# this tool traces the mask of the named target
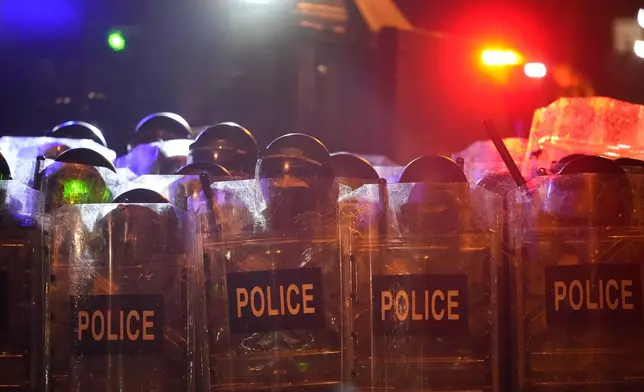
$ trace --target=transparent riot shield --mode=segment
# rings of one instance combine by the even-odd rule
[[[199,176],[177,175],[143,175],[133,180],[123,184],[119,188],[118,195],[122,194],[133,189],[148,189],[156,192],[162,195],[175,206],[185,209],[194,202],[199,201],[199,193],[202,192],[202,185]]]
[[[48,214],[65,204],[82,204],[105,203],[111,202],[123,186],[123,179],[116,173],[106,168],[73,163],[66,163],[47,160],[42,162],[36,185],[43,193],[44,205],[44,212]]]
[[[134,173],[139,176],[149,174],[168,174],[173,173],[186,163],[186,158],[189,151],[189,146],[195,140],[183,139],[175,139],[170,140],[138,145],[127,154],[116,159],[115,166],[119,168],[128,168]]]
[[[20,159],[11,159],[11,157],[7,157],[8,164],[10,169],[10,176],[2,176],[1,181],[11,180],[15,182],[19,182],[28,186],[29,187],[34,188],[34,181],[38,170],[39,162],[36,158],[30,160]]]
[[[535,178],[528,187],[511,195],[511,239],[513,251],[512,292],[513,315],[515,335],[514,367],[516,391],[584,391],[644,391],[644,376],[643,293],[642,286],[644,239],[641,222],[643,217],[640,188],[644,182],[643,175],[625,175],[578,174]]]
[[[116,158],[116,153],[112,150],[92,140],[80,139],[74,139],[47,137],[25,137],[5,136],[0,138],[0,149],[12,159],[16,158],[25,160],[34,159],[39,156],[43,156],[48,159],[54,159],[61,153],[69,149],[76,148],[88,148],[99,153],[111,162]]]
[[[184,211],[167,204],[83,204],[64,206],[52,213],[50,228],[50,280],[47,293],[48,319],[47,369],[51,391],[204,391],[208,382],[203,379],[199,369],[207,369],[207,357],[200,354],[201,347],[208,347],[203,333],[203,269],[196,220]]]
[[[343,307],[341,271],[337,230],[337,185],[318,198],[319,204],[309,203],[311,199],[303,196],[301,188],[273,188],[270,180],[248,180],[216,183],[212,187],[212,199],[201,215],[210,222],[203,234],[206,263],[206,289],[211,355],[211,379],[216,390],[241,391],[257,390],[274,391],[336,391],[342,389],[344,356],[342,339]],[[314,182],[308,182],[309,190],[318,189]]]
[[[385,178],[389,182],[397,182],[400,175],[404,168],[404,166],[390,165],[392,166],[377,166],[377,164],[374,168],[377,172],[380,178]]]
[[[0,181],[0,390],[19,391],[40,391],[39,387],[42,365],[43,330],[42,325],[42,268],[40,246],[41,240],[39,226],[40,213],[39,206],[39,197],[37,192],[16,181]]]
[[[497,269],[501,259],[501,224],[502,202],[498,196],[467,184],[424,184],[420,183],[388,184],[382,181],[377,185],[366,185],[341,201],[342,213],[343,256],[351,269],[349,283],[351,314],[348,327],[351,335],[350,367],[355,391],[498,391]]]

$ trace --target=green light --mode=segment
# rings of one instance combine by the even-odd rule
[[[63,202],[66,204],[81,204],[106,202],[111,199],[111,192],[107,189],[99,189],[103,186],[99,186],[98,194],[97,192],[96,185],[80,179],[70,179],[62,183],[63,187]]]
[[[310,365],[310,363],[306,362],[299,362],[297,365],[299,369],[300,372],[305,372],[309,369]]]
[[[71,204],[82,204],[83,202],[87,202],[91,200],[91,193],[89,184],[81,180],[70,180],[63,183],[63,199],[66,203]]]
[[[125,38],[121,32],[119,31],[114,31],[109,34],[108,39],[108,44],[112,50],[117,51],[121,51],[125,49],[126,43]]]

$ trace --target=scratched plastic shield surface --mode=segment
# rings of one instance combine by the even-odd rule
[[[478,188],[471,188],[466,184],[429,185],[409,184],[366,185],[341,201],[342,232],[343,256],[351,269],[350,286],[351,316],[348,321],[351,332],[351,360],[349,364],[356,391],[498,391],[497,313],[496,290],[497,269],[500,262],[502,204],[499,197]]]
[[[15,182],[19,182],[33,188],[35,175],[36,174],[37,160],[35,159],[19,159],[15,158],[10,160],[10,157],[6,157],[11,172],[10,175],[10,179]],[[2,178],[1,180],[7,180],[8,178]]]
[[[185,209],[194,201],[196,201],[200,192],[202,192],[202,187],[198,176],[172,175],[144,175],[123,184],[119,187],[118,195],[127,191],[135,189],[148,189],[156,192],[167,198],[169,202],[178,207]]]
[[[299,204],[297,194],[281,195],[280,203],[267,203],[264,197],[267,183],[247,180],[212,184],[213,199],[211,204],[199,207],[201,216],[205,220],[203,237],[205,259],[207,308],[211,355],[211,379],[215,390],[341,391],[343,366],[341,273],[337,231],[337,188],[326,197],[325,208],[309,208],[294,221],[290,219]]]
[[[510,228],[512,248],[512,297],[515,338],[515,379],[518,391],[593,391],[644,391],[644,345],[642,305],[642,272],[644,245],[644,233],[642,229],[642,193],[637,191],[644,182],[644,176],[635,175],[619,178],[614,175],[581,174],[538,178],[528,183],[529,187],[509,196],[511,219]]]
[[[92,140],[43,137],[24,137],[4,136],[0,138],[0,149],[12,159],[16,158],[21,159],[34,159],[39,156],[43,156],[48,159],[54,159],[61,153],[72,148],[87,148],[98,152],[111,162],[116,158],[116,153],[112,150],[101,145]]]
[[[46,160],[41,163],[41,170],[39,175],[41,183],[40,188],[43,193],[45,213],[50,213],[65,204],[81,204],[108,203],[112,201],[125,181],[122,177],[107,168],[71,163],[66,163]]]
[[[398,178],[399,178],[400,174],[404,168],[404,166],[395,166],[374,166],[374,168],[378,174],[380,178],[385,178],[389,182],[397,182]]]
[[[42,215],[39,210],[39,193],[16,181],[0,181],[0,390],[39,390],[38,386],[41,366],[43,335],[42,324],[41,262],[39,221]]]
[[[115,391],[206,391],[200,370],[208,367],[202,362],[208,359],[199,352],[206,342],[203,332],[203,268],[195,219],[184,211],[167,204],[81,204],[64,206],[52,213],[50,225],[50,278],[48,295],[48,362],[49,386],[51,390],[82,391],[100,390]]]
[[[139,176],[149,174],[168,174],[173,173],[186,163],[186,158],[189,151],[189,146],[195,140],[181,139],[175,139],[171,140],[163,141],[139,145],[128,153],[120,157],[115,160],[115,166],[119,168],[128,168],[134,173]]]
[[[535,111],[522,170],[524,174],[531,177],[540,167],[549,169],[552,163],[568,155],[576,153],[605,156],[609,158],[630,157],[641,159],[644,155],[644,106],[634,104],[605,97],[591,97],[587,98],[561,98],[549,105]]]
[[[452,154],[452,159],[462,158],[464,161],[464,171],[469,182],[475,183],[487,174],[507,171],[507,168],[503,162],[501,157],[491,140],[479,141],[473,143],[464,150],[458,153]],[[525,155],[526,147],[528,140],[523,138],[513,137],[511,138],[504,138],[503,141],[515,162],[521,167]]]

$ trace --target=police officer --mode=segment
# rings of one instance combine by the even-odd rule
[[[111,257],[129,265],[136,265],[142,258],[148,260],[166,252],[169,243],[165,225],[162,216],[146,206],[130,205],[134,203],[145,204],[151,203],[160,204],[169,204],[168,199],[158,193],[148,189],[136,188],[123,193],[114,199],[114,203],[120,204],[117,208],[110,212],[97,223],[97,231],[101,233],[101,246],[96,247],[97,255],[104,263]]]
[[[560,176],[571,176],[568,181],[553,181],[548,183],[548,192],[543,204],[547,213],[553,220],[553,224],[566,226],[573,225],[584,226],[588,224],[593,225],[623,225],[630,221],[632,210],[632,191],[628,177],[623,168],[613,161],[597,156],[581,156],[566,163],[559,171]],[[573,174],[592,173],[596,176],[572,176]],[[605,191],[597,192],[598,186],[605,187]]]
[[[513,294],[514,308],[521,311],[512,318],[517,322],[513,327],[523,331],[514,345],[521,351],[519,368],[529,369],[521,374],[517,391],[528,391],[535,379],[552,384],[557,391],[568,390],[573,383],[583,389],[638,391],[644,387],[640,378],[631,376],[640,373],[640,367],[627,358],[633,347],[641,347],[644,341],[638,331],[642,318],[628,319],[641,311],[640,291],[637,301],[630,301],[633,287],[639,286],[640,281],[642,242],[641,228],[633,226],[634,206],[642,205],[632,183],[636,176],[629,177],[620,163],[596,156],[582,156],[563,165],[558,174],[541,180],[528,188],[517,199],[523,203],[516,206],[513,215],[517,220],[513,222],[515,251],[513,257],[515,290]],[[570,361],[558,362],[562,351],[574,350],[585,353]],[[544,366],[537,370],[524,366],[538,357]],[[595,371],[585,371],[590,367]]]
[[[257,143],[251,132],[237,124],[230,122],[224,122],[209,127],[202,131],[190,147],[190,151],[188,157],[188,163],[207,162],[218,164],[227,169],[234,177],[241,178],[252,178],[254,174],[254,170],[257,158]]]
[[[475,390],[492,388],[493,382],[489,372],[496,369],[497,358],[492,358],[492,353],[496,354],[495,303],[486,299],[493,294],[492,281],[485,277],[494,263],[488,262],[492,248],[488,229],[467,224],[467,217],[472,214],[472,197],[466,177],[456,162],[443,156],[423,156],[409,163],[401,173],[398,183],[388,187],[380,183],[380,208],[372,217],[374,228],[358,229],[353,250],[355,279],[352,312],[352,340],[356,358],[353,365],[356,389],[447,390]],[[477,369],[460,370],[458,354],[466,351],[482,366]],[[448,315],[450,307],[459,308],[459,314]],[[438,304],[449,295],[453,295],[453,301],[445,301],[445,306]],[[371,230],[379,233],[377,240],[370,235]]]
[[[341,295],[341,271],[338,250],[337,227],[337,191],[330,154],[323,144],[313,137],[301,134],[289,134],[276,139],[263,151],[256,167],[256,177],[266,207],[263,214],[265,220],[236,234],[237,241],[219,247],[217,270],[213,269],[213,282],[225,281],[225,293],[210,295],[209,313],[213,359],[211,365],[217,386],[236,385],[240,390],[259,389],[271,390],[328,391],[341,386],[343,368],[341,358],[343,299]],[[271,306],[258,307],[260,297],[266,300],[270,297]],[[265,352],[271,352],[272,361],[266,362]],[[228,306],[221,306],[218,299],[227,301]],[[236,350],[239,344],[243,345],[244,350]]]
[[[100,154],[92,150],[84,148],[69,149],[58,156],[55,163],[45,168],[42,174],[44,186],[42,190],[45,194],[45,212],[50,213],[65,204],[80,204],[109,202],[112,197],[105,180],[100,172],[96,168],[103,168],[111,172],[116,173],[114,165]]]
[[[265,217],[270,230],[285,231],[302,234],[306,232],[318,230],[326,225],[315,226],[315,220],[327,218],[329,213],[333,215],[337,200],[337,190],[333,187],[334,173],[332,160],[326,147],[318,140],[310,136],[302,134],[289,134],[278,138],[269,144],[257,162],[256,175],[260,184],[267,206]]]
[[[438,232],[449,233],[457,233],[460,225],[461,211],[459,207],[458,195],[453,194],[449,188],[441,187],[440,184],[467,183],[467,178],[457,163],[449,158],[442,156],[424,156],[411,161],[401,173],[398,182],[403,183],[419,183],[412,188],[408,201],[401,209],[401,225],[404,232],[410,234],[414,233],[433,236]]]
[[[176,174],[181,175],[199,175],[203,173],[207,173],[211,181],[214,181],[226,179],[231,179],[232,175],[227,169],[222,166],[215,163],[207,162],[194,162],[183,166],[178,170],[177,170]]]

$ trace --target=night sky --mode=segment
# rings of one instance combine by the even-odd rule
[[[212,52],[217,35],[216,0],[0,0],[0,99],[4,100],[0,113],[6,129],[20,129],[27,117],[33,116],[35,94],[42,95],[48,91],[83,94],[81,83],[107,85],[112,89],[119,84],[123,94],[137,94],[127,89],[137,80],[150,95],[124,109],[114,102],[109,110],[123,113],[135,106],[140,113],[132,113],[125,123],[135,122],[134,118],[153,108],[173,109],[162,100],[174,94],[172,80],[158,81],[155,75],[167,75],[166,69],[179,59],[188,58],[195,70],[186,74],[199,75],[198,66],[207,55],[216,58]],[[643,92],[637,87],[644,78],[644,60],[630,56],[618,59],[612,53],[611,23],[615,17],[635,17],[641,3],[631,0],[529,0],[525,1],[395,0],[414,25],[432,30],[505,40],[539,54],[547,64],[568,63],[591,80],[597,93],[644,103]],[[105,42],[105,33],[112,27],[123,25],[137,27],[147,35],[145,47],[138,46],[135,39],[128,40],[129,52],[139,57],[128,61],[142,69],[136,71],[115,56],[111,56]],[[87,75],[92,62],[103,66],[103,71]],[[68,115],[62,110],[55,114],[62,118]],[[131,132],[128,126],[120,132]]]

